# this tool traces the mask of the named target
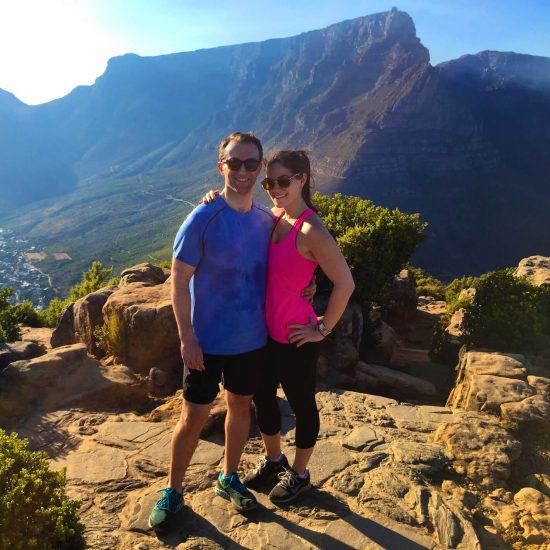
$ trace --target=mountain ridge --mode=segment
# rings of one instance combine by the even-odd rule
[[[512,77],[523,67],[550,62],[550,58],[485,51],[432,66],[428,51],[417,36],[412,18],[404,12],[394,10],[342,22],[292,37],[148,57],[129,54],[113,58],[93,86],[79,87],[66,96],[44,105],[31,107],[32,129],[39,133],[51,160],[58,160],[57,198],[42,197],[36,191],[31,198],[45,198],[46,204],[20,206],[9,222],[12,227],[51,247],[60,242],[71,251],[75,280],[86,232],[88,254],[118,263],[145,258],[125,253],[136,248],[135,238],[151,241],[148,255],[169,245],[170,235],[187,211],[177,201],[194,201],[208,188],[218,185],[214,169],[218,141],[234,129],[254,130],[268,149],[288,147],[310,148],[319,191],[354,193],[388,207],[420,212],[430,224],[431,235],[417,255],[419,263],[441,274],[456,274],[459,265],[473,273],[516,263],[518,258],[535,253],[550,253],[543,245],[550,240],[550,229],[542,213],[550,204],[550,193],[543,187],[548,164],[543,151],[550,145],[550,97],[545,87],[521,86]],[[131,234],[117,237],[122,249],[111,248],[121,217]],[[111,215],[103,204],[111,188],[118,213]],[[20,192],[20,181],[0,176]],[[518,225],[501,236],[500,228],[509,223]],[[36,171],[47,172],[47,164],[39,162]],[[150,205],[142,202],[147,195],[157,197]],[[493,81],[482,80],[485,74],[493,74]],[[145,235],[140,224],[150,228]]]

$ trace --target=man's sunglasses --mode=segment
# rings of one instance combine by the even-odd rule
[[[250,172],[254,172],[260,167],[261,161],[257,159],[252,158],[244,160],[236,158],[230,158],[220,161],[224,164],[227,165],[230,170],[235,171],[239,171],[244,163],[246,171]]]
[[[298,173],[291,176],[284,175],[280,176],[276,179],[267,177],[263,179],[261,183],[265,190],[272,190],[275,186],[275,184],[282,188],[288,188],[292,180],[302,174]]]

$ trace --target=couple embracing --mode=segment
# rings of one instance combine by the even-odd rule
[[[315,400],[315,375],[320,342],[329,334],[340,318],[354,289],[351,273],[336,243],[315,212],[310,197],[311,162],[303,151],[278,151],[264,162],[261,142],[251,133],[236,132],[220,143],[218,168],[226,184],[219,195],[209,194],[204,202],[191,212],[180,228],[175,239],[172,266],[172,303],[177,323],[185,368],[182,413],[172,436],[169,484],[149,516],[150,527],[163,528],[183,506],[183,480],[222,380],[227,407],[223,468],[214,488],[217,494],[228,500],[241,512],[257,507],[256,498],[250,489],[271,489],[269,496],[274,503],[290,502],[312,486],[307,465],[313,451],[319,430],[319,417]],[[236,471],[250,430],[250,405],[253,400],[265,451],[256,470],[249,472],[241,482]],[[282,451],[280,440],[281,418],[276,395],[280,383],[296,418],[295,456],[291,465]],[[313,274],[318,265],[334,284],[324,317],[317,319],[311,304]],[[263,163],[267,172],[262,184],[275,205],[272,211],[252,199],[253,188]]]

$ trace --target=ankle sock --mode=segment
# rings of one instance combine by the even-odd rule
[[[281,453],[277,458],[273,460],[272,459],[268,459],[272,462],[276,463],[280,463],[284,458],[284,453]]]
[[[302,473],[304,474],[298,474],[297,477],[301,479],[306,479],[308,475],[308,473],[309,473],[307,469]]]
[[[228,474],[227,475],[222,472],[220,472],[220,478],[224,481],[229,481],[232,476],[236,475],[236,472],[235,472]]]

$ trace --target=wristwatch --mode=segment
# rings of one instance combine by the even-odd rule
[[[324,323],[324,322],[320,321],[318,325],[318,329],[321,334],[323,337],[327,337],[332,331],[327,328]]]

